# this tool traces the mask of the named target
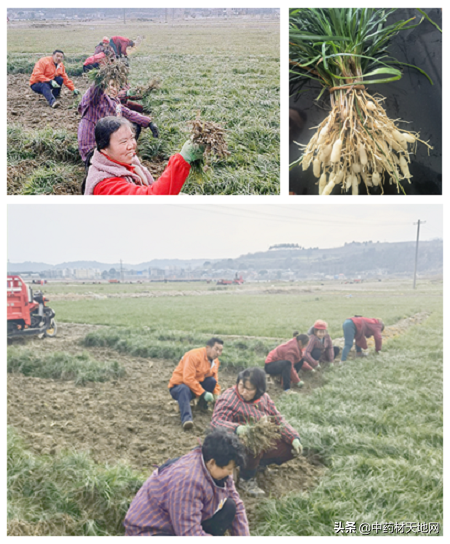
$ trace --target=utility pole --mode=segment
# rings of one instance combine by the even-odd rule
[[[123,283],[124,279],[122,263],[122,258],[120,261],[120,273],[121,283]]]
[[[416,287],[416,275],[417,269],[418,253],[419,239],[420,229],[420,225],[426,223],[426,221],[420,221],[420,218],[417,223],[413,223],[413,224],[417,224],[417,235],[416,246],[415,261],[414,274],[413,285],[413,289],[417,288]]]

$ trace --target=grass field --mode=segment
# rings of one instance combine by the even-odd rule
[[[306,292],[296,291],[294,284],[284,284],[289,290],[285,293],[268,294],[265,286],[255,293],[250,292],[251,284],[242,290],[238,289],[203,296],[191,295],[177,284],[177,289],[183,289],[183,296],[142,298],[109,298],[90,300],[52,300],[50,305],[56,312],[58,320],[104,325],[139,328],[146,327],[152,330],[174,330],[208,334],[245,335],[279,338],[288,338],[294,330],[307,330],[318,317],[327,320],[331,337],[342,336],[342,322],[348,317],[356,314],[382,317],[387,325],[421,311],[426,307],[436,310],[442,306],[440,285],[426,284],[412,292],[410,285],[401,282],[379,287],[375,284],[371,287],[359,286],[341,291],[332,285],[325,291]],[[152,284],[145,286],[98,286],[105,289],[100,293],[148,291],[155,289]],[[60,289],[67,292],[67,286],[55,286],[43,289],[50,297]],[[87,289],[94,293],[95,286],[76,286],[71,292]],[[389,305],[385,304],[388,297]]]
[[[155,139],[145,130],[139,140],[139,155],[149,165],[159,165],[179,150],[189,136],[188,122],[199,114],[201,119],[220,123],[228,132],[227,138],[231,155],[225,160],[212,158],[207,171],[195,164],[182,191],[189,194],[279,194],[279,24],[277,20],[256,19],[205,24],[196,22],[172,25],[132,23],[111,28],[71,25],[67,27],[23,28],[11,26],[8,30],[8,73],[30,73],[36,59],[56,48],[63,48],[69,74],[79,77],[83,59],[90,55],[105,31],[127,36],[146,36],[131,56],[130,81],[131,85],[144,84],[156,76],[162,80],[161,88],[153,92],[145,102],[160,129],[160,140]],[[71,148],[77,145],[73,122],[66,127],[63,119],[57,136],[26,125],[17,112],[8,118],[8,163],[11,177],[21,177],[20,185],[11,180],[11,192],[33,194],[54,194],[51,178],[60,168],[60,178],[65,173],[72,182],[78,175],[73,169],[72,157],[61,157],[59,151],[52,157],[29,143],[37,139],[47,151],[59,147],[61,136],[65,139],[64,146]],[[45,164],[37,179],[35,169],[29,167],[31,161],[44,158],[52,163]],[[63,190],[58,180],[58,193]]]
[[[311,292],[298,295],[290,284],[291,293],[265,294],[261,291],[234,291],[199,295],[191,286],[178,287],[184,296],[164,295],[164,285],[77,285],[49,284],[43,287],[60,322],[106,325],[87,334],[79,352],[93,350],[94,360],[103,349],[111,348],[130,357],[156,357],[150,353],[132,351],[135,344],[147,349],[155,339],[161,348],[170,347],[166,357],[178,356],[178,350],[197,344],[214,332],[225,337],[224,361],[228,349],[234,354],[248,350],[250,364],[263,364],[265,354],[259,351],[290,337],[294,328],[303,332],[318,316],[327,320],[332,338],[342,335],[341,323],[345,318],[356,313],[384,318],[387,327],[406,317],[422,312],[429,317],[384,342],[381,354],[375,355],[372,347],[366,359],[349,359],[344,365],[321,369],[321,387],[307,388],[306,393],[277,399],[277,406],[291,424],[299,430],[306,455],[316,455],[326,467],[320,482],[312,489],[283,497],[271,496],[259,503],[253,525],[253,535],[292,536],[334,535],[342,527],[341,534],[399,534],[431,534],[442,533],[443,511],[443,399],[442,284],[420,281],[416,290],[401,280],[382,284],[335,286],[307,285]],[[142,477],[120,465],[105,467],[76,452],[68,457],[32,455],[20,440],[20,427],[10,436],[9,474],[11,478],[8,515],[10,534],[30,534],[31,528],[39,534],[123,534],[119,522]],[[89,287],[90,293],[100,292],[121,297],[96,300],[68,299],[78,291],[84,295]],[[159,291],[161,296],[152,298],[130,298],[138,289]],[[70,486],[65,479],[64,463],[73,467]],[[42,348],[51,349],[51,338]],[[86,506],[85,496],[93,497]]]

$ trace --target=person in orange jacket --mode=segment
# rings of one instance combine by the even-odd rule
[[[72,91],[74,95],[78,95],[79,91],[75,88],[74,84],[69,78],[66,73],[64,65],[62,62],[64,58],[64,53],[60,50],[55,50],[51,56],[41,58],[35,65],[29,81],[30,86],[33,91],[44,96],[51,107],[54,108],[58,106],[58,102],[56,100],[60,95],[62,84],[66,85],[68,89]]]
[[[214,402],[214,396],[218,396],[221,390],[218,381],[218,371],[220,363],[218,359],[222,352],[223,348],[223,341],[217,337],[213,337],[206,343],[206,347],[198,348],[191,350],[184,354],[178,365],[175,369],[168,385],[171,396],[178,402],[180,409],[182,428],[186,430],[193,428],[193,419],[190,405],[190,401],[196,397],[199,398],[199,407],[203,409],[207,409],[207,402]]]

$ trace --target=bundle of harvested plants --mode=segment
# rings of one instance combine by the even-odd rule
[[[129,68],[122,62],[112,62],[111,64],[107,64],[102,66],[97,69],[94,69],[88,72],[88,77],[95,85],[105,89],[112,80],[119,89],[126,85],[128,80]]]
[[[188,125],[191,131],[190,140],[195,143],[195,144],[205,146],[205,156],[214,155],[219,158],[224,158],[230,154],[225,138],[226,130],[216,123],[208,121],[201,121],[198,116],[196,120],[188,122]]]
[[[326,91],[330,94],[331,111],[307,145],[301,146],[303,153],[300,159],[290,166],[302,163],[302,169],[307,170],[312,164],[314,176],[318,178],[319,194],[329,195],[337,185],[343,192],[351,190],[352,194],[358,194],[363,186],[369,194],[369,187],[379,186],[383,194],[383,182],[395,183],[398,192],[405,192],[401,182],[405,180],[409,183],[412,176],[409,171],[410,152],[415,151],[418,141],[432,149],[428,143],[420,139],[419,133],[400,129],[397,124],[398,120],[391,120],[383,107],[384,98],[378,95],[370,95],[366,89],[367,85],[394,81],[401,78],[401,71],[392,65],[403,65],[387,53],[386,48],[390,39],[400,31],[416,27],[423,19],[417,24],[410,24],[414,18],[392,24],[387,24],[387,19],[396,9],[352,8],[339,8],[321,9],[303,8],[290,10],[290,83],[294,85],[306,80],[320,81],[322,88],[319,97]],[[432,82],[428,75],[416,66],[412,66],[423,74]]]
[[[146,97],[148,95],[154,90],[160,89],[161,85],[161,81],[157,78],[153,78],[145,85],[140,85],[136,86],[134,90],[136,95],[142,98]]]
[[[246,433],[240,436],[240,438],[246,448],[255,456],[259,455],[260,453],[268,451],[273,448],[281,437],[281,430],[279,425],[275,422],[273,417],[272,417],[266,415],[261,417],[258,421],[250,421],[247,423],[248,429]]]

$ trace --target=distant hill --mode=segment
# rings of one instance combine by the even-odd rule
[[[296,277],[307,277],[318,274],[325,275],[345,274],[346,276],[376,274],[397,274],[412,273],[414,266],[416,242],[387,243],[371,242],[351,242],[341,247],[324,249],[314,248],[304,248],[297,246],[286,248],[287,244],[278,244],[268,251],[246,254],[234,259],[211,260],[205,259],[157,259],[133,265],[122,262],[123,269],[138,271],[149,269],[199,269],[199,274],[207,269],[213,271],[225,270],[248,271],[271,270],[292,271]],[[8,272],[42,272],[46,270],[75,269],[98,269],[102,272],[112,269],[120,270],[120,263],[103,263],[95,261],[75,261],[52,265],[38,262],[12,263],[7,264]],[[443,240],[421,241],[419,247],[418,272],[438,274],[443,272]]]

